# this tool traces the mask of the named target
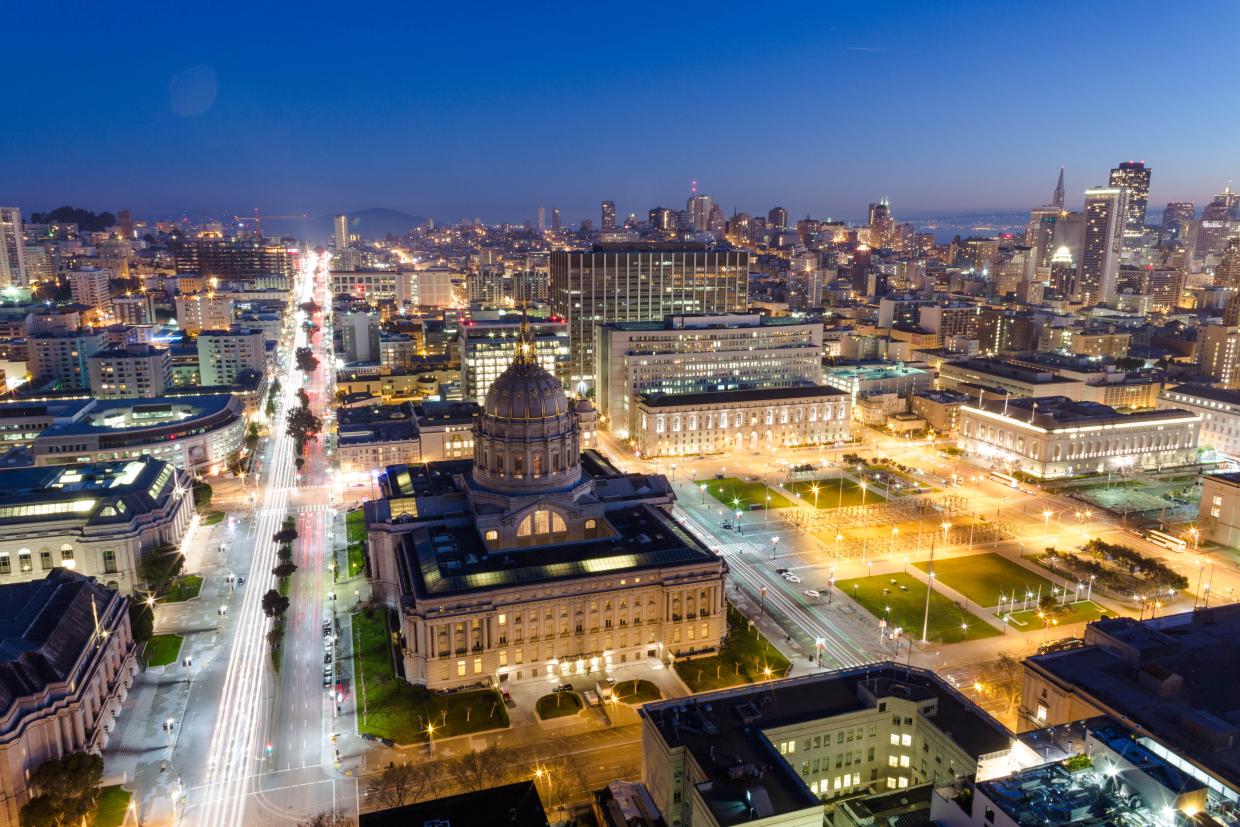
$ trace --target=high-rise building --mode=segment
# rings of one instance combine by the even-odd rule
[[[1195,220],[1195,206],[1193,202],[1168,202],[1164,209],[1161,226],[1165,230],[1173,231],[1177,230],[1186,223]]]
[[[597,245],[590,252],[554,251],[551,255],[551,281],[550,302],[552,311],[568,322],[572,357],[567,386],[575,392],[586,393],[595,387],[595,325],[623,321],[660,321],[667,315],[703,313],[734,313],[747,309],[749,254],[743,251],[713,250],[697,243],[635,249],[609,245]]]
[[[615,205],[614,201],[606,200],[601,203],[601,230],[605,232],[616,230],[616,220]]]
[[[162,396],[173,383],[171,355],[167,349],[156,348],[148,344],[130,344],[123,347],[113,347],[98,352],[87,358],[88,375],[91,395],[96,398],[150,398]]]
[[[1086,306],[1114,302],[1126,219],[1128,190],[1124,188],[1102,187],[1087,190],[1085,196],[1085,225],[1080,266],[1074,292]]]
[[[710,213],[713,202],[712,196],[701,194],[695,194],[687,202],[687,208],[688,217],[694,231],[699,232],[706,232],[708,229]]]
[[[493,307],[499,305],[503,300],[505,293],[505,267],[497,262],[492,264],[483,264],[468,272],[466,276],[466,289],[468,301],[472,304],[477,304],[486,307]]]
[[[19,207],[0,207],[0,288],[12,286],[24,286],[29,283],[25,264],[25,248],[23,236],[22,216]]]
[[[507,370],[515,358],[521,324],[518,315],[494,321],[474,321],[461,325],[458,334],[462,399],[467,402],[484,403],[492,383]],[[558,377],[566,376],[570,353],[567,325],[563,322],[535,321],[528,324],[527,340],[532,348],[533,357],[544,370]]]
[[[154,324],[155,320],[154,304],[150,294],[142,292],[136,294],[114,297],[112,301],[113,311],[118,322],[129,325],[147,325]]]
[[[553,207],[551,216],[552,220],[551,227],[552,225],[552,230],[558,232],[561,228],[561,217],[559,207]]]
[[[188,335],[197,335],[204,330],[226,330],[233,324],[235,313],[235,305],[232,298],[223,294],[196,293],[184,295],[178,295],[175,300],[176,316],[179,327]]]
[[[376,363],[380,361],[380,339],[379,320],[377,314],[364,312],[351,312],[345,314],[340,325],[345,363],[364,362],[372,362]]]
[[[1226,236],[1232,222],[1237,221],[1240,208],[1240,193],[1232,192],[1229,185],[1223,192],[1215,196],[1203,209],[1196,245],[1196,254],[1202,255],[1218,248]]]
[[[1214,286],[1225,287],[1240,289],[1240,237],[1233,237],[1228,242],[1220,262],[1215,271]]]
[[[649,222],[652,229],[660,231],[666,231],[671,229],[673,225],[673,212],[669,208],[661,207],[657,207],[650,210],[648,214]]]
[[[217,278],[223,281],[232,280],[252,281],[270,278],[274,287],[293,276],[297,268],[298,250],[290,242],[276,238],[234,239],[229,237],[178,241],[172,244],[175,268],[178,274],[197,274],[205,278]]]
[[[70,271],[68,275],[71,291],[72,301],[96,309],[100,314],[111,313],[111,305],[109,285],[111,274],[108,270],[96,268],[85,268]]]
[[[546,229],[546,212],[545,207],[539,206],[536,213],[536,227],[539,232],[544,232]]]
[[[28,359],[28,373],[37,380],[53,380],[59,389],[82,390],[89,388],[89,357],[104,349],[107,337],[103,331],[84,328],[75,331],[38,333],[27,339]]]
[[[259,328],[248,328],[235,326],[231,329],[202,331],[197,340],[201,386],[224,386],[233,384],[242,373],[249,371],[260,374],[265,370],[265,349],[263,339],[263,331]]]
[[[772,229],[781,230],[788,228],[788,213],[785,208],[776,206],[770,209],[768,213],[768,223]]]
[[[349,223],[348,216],[344,214],[337,214],[334,219],[334,241],[336,250],[345,250],[349,245]]]
[[[117,215],[117,224],[122,238],[128,240],[134,238],[134,224],[130,209],[121,209]]]
[[[1198,349],[1198,364],[1202,372],[1210,377],[1219,385],[1228,389],[1240,389],[1240,327],[1232,325],[1207,325],[1200,329]]]
[[[1026,231],[1026,245],[1031,248],[1034,267],[1048,267],[1056,249],[1054,244],[1057,225],[1063,212],[1060,208],[1052,206],[1034,208],[1031,212],[1031,218]]]
[[[1144,162],[1127,161],[1110,170],[1109,187],[1114,188],[1122,188],[1127,190],[1127,201],[1125,215],[1124,235],[1129,238],[1138,237],[1144,234],[1151,174],[1152,170],[1146,167]]]
[[[722,235],[725,228],[725,222],[722,210],[719,204],[712,204],[709,214],[707,225],[707,230],[712,233]]]
[[[1062,165],[1058,177],[1057,184],[1052,196],[1051,205],[1061,211],[1065,208],[1064,167]]]

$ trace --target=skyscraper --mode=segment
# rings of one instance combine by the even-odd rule
[[[0,288],[12,286],[24,286],[28,283],[27,279],[21,210],[16,207],[0,207]]]
[[[616,217],[614,201],[606,200],[601,203],[601,230],[605,232],[616,230]]]
[[[1126,220],[1128,216],[1127,205],[1128,190],[1124,188],[1108,187],[1087,190],[1085,194],[1085,223],[1081,257],[1075,292],[1087,307],[1102,303],[1111,303],[1115,300],[1117,279]]]
[[[546,228],[546,214],[545,207],[540,206],[537,208],[536,219],[536,227],[539,232],[544,232]]]
[[[1197,239],[1196,253],[1201,255],[1218,248],[1225,237],[1230,223],[1237,220],[1240,203],[1240,193],[1233,193],[1229,185],[1223,192],[1215,196],[1203,209],[1200,229]]]
[[[552,230],[558,232],[561,228],[561,219],[559,207],[552,207]]]
[[[1164,210],[1162,220],[1162,229],[1170,231],[1177,231],[1187,222],[1191,222],[1195,217],[1195,206],[1193,202],[1168,202]]]
[[[788,228],[788,213],[786,209],[782,207],[777,206],[770,209],[768,213],[768,224],[772,229],[781,230]]]
[[[1131,238],[1141,236],[1144,232],[1151,174],[1152,170],[1146,167],[1144,162],[1127,161],[1110,170],[1109,187],[1114,188],[1122,188],[1127,190],[1127,202],[1125,220],[1124,235]]]
[[[713,204],[709,213],[707,225],[707,231],[722,235],[725,228],[725,221],[722,210],[719,204]]]
[[[595,329],[598,324],[625,321],[659,321],[671,314],[729,313],[745,311],[748,301],[749,256],[748,252],[712,250],[701,244],[678,244],[627,249],[618,245],[596,245],[592,251],[552,251],[550,309],[568,322],[571,356],[569,371],[569,389],[584,394],[595,386]]]
[[[709,218],[713,200],[710,195],[700,194],[695,194],[687,201],[687,210],[690,222],[696,232],[704,232],[708,231]]]
[[[648,211],[648,218],[652,229],[662,231],[670,230],[672,226],[673,215],[670,209],[663,207],[656,207]]]
[[[1053,194],[1051,205],[1058,208],[1059,210],[1063,210],[1065,206],[1064,168],[1064,167],[1061,166],[1056,187]]]
[[[349,225],[348,216],[344,214],[337,214],[334,219],[334,238],[336,250],[345,250],[349,245]]]
[[[1240,237],[1234,237],[1229,240],[1214,274],[1214,285],[1218,287],[1227,287],[1240,290]]]

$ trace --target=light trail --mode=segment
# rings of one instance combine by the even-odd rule
[[[281,528],[288,509],[289,495],[295,481],[293,442],[286,435],[287,412],[296,402],[296,390],[302,385],[294,353],[309,340],[299,322],[294,331],[293,345],[285,355],[285,366],[280,378],[282,402],[271,424],[270,438],[276,441],[266,471],[267,477],[257,521],[247,587],[241,591],[234,634],[216,723],[207,756],[206,798],[190,815],[191,822],[205,827],[239,827],[244,821],[246,798],[260,762],[258,739],[265,717],[264,705],[270,656],[266,637],[272,623],[261,608],[262,595],[277,583],[271,571],[277,563],[276,544],[271,537]],[[298,304],[312,299],[316,277],[325,263],[311,254],[297,284]]]

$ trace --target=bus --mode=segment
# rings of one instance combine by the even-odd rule
[[[1146,540],[1154,544],[1176,552],[1185,552],[1188,543],[1183,539],[1161,531],[1152,529],[1148,529],[1141,533]]]
[[[998,471],[992,471],[989,475],[991,479],[1002,483],[1012,488],[1018,488],[1018,482],[1016,478],[1011,475]]]

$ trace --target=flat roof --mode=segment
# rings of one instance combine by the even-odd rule
[[[768,401],[774,404],[787,400],[796,400],[817,397],[842,396],[847,395],[843,390],[829,386],[795,386],[788,387],[745,389],[712,392],[681,394],[639,395],[638,401],[650,407],[657,407],[721,405],[755,401]]]
[[[1240,391],[1214,387],[1208,385],[1194,384],[1184,384],[1171,387],[1163,391],[1163,396],[1174,393],[1232,405],[1240,405]]]
[[[1024,421],[1037,420],[1033,424],[1053,430],[1059,427],[1069,427],[1120,420],[1126,422],[1135,422],[1143,419],[1153,421],[1180,420],[1194,420],[1199,416],[1189,411],[1171,408],[1146,410],[1122,413],[1111,407],[1097,402],[1071,399],[1065,396],[1046,396],[1042,397],[1016,397],[984,400],[981,404],[969,403],[969,408]]]
[[[1240,685],[1240,604],[1229,604],[1142,621],[1115,617],[1090,624],[1086,630],[1086,647],[1031,657],[1026,663],[1091,698],[1127,726],[1149,734],[1240,791],[1240,744],[1236,687]]]
[[[359,815],[359,827],[426,827],[433,825],[444,827],[546,827],[549,822],[534,781],[528,780],[502,786],[440,798],[429,801],[365,813]]]
[[[889,662],[731,688],[644,705],[637,713],[652,724],[669,748],[684,747],[709,778],[697,788],[722,826],[754,821],[746,804],[759,788],[770,809],[767,817],[822,805],[819,799],[764,733],[781,727],[817,721],[875,707],[875,700],[894,696],[914,700],[937,698],[936,712],[925,719],[975,758],[1010,749],[1012,734],[934,673]]]

